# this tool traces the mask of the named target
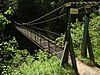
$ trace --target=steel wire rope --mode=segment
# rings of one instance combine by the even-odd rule
[[[40,24],[48,22],[56,19],[62,17],[66,15],[66,13],[61,15],[60,15],[56,17],[43,21],[35,23],[29,24],[24,24],[16,23],[20,25],[26,26],[31,25],[29,26]]]
[[[34,25],[43,23],[54,20],[61,17],[65,16],[67,14],[62,14],[62,15],[52,18],[48,20],[36,23],[35,22]],[[31,27],[35,28],[39,30],[46,31],[50,33],[54,34],[58,36],[62,36],[61,35],[51,31],[42,29],[41,28],[37,28],[38,27],[33,26],[33,24],[29,26]],[[15,21],[14,22],[14,23],[20,26],[28,26],[30,25],[28,24],[29,25],[24,25]]]
[[[42,16],[41,17],[29,22],[23,24],[29,24],[37,21],[51,14],[55,12],[61,8],[64,7],[64,3],[63,5],[59,7],[48,13]]]
[[[41,17],[34,20],[26,23],[22,23],[22,24],[26,25],[24,24],[29,24],[37,21],[53,13],[54,12],[55,12],[66,5],[66,2],[65,4],[64,4],[61,6],[48,13],[42,16]],[[90,3],[99,4],[100,2],[100,1],[98,2],[92,1],[94,2],[67,2],[67,3],[72,4],[85,4],[83,3],[87,4]],[[69,7],[68,5],[67,7]]]
[[[36,23],[34,23],[34,25],[43,23],[54,20],[61,17],[65,16],[67,14],[62,14],[62,15],[52,18],[48,20]],[[46,30],[32,26],[33,25],[32,23],[31,27],[36,28],[36,29],[46,31],[50,33],[55,34],[55,35],[59,36],[61,35],[54,32],[47,30]],[[28,25],[24,25],[15,21],[13,22],[20,26],[29,26],[29,23]]]
[[[14,23],[18,25],[23,26],[23,24],[21,23],[19,23],[14,20],[13,21]]]
[[[46,31],[50,33],[54,34],[58,36],[62,36],[59,34],[54,32],[44,29],[33,26],[28,26],[28,25],[26,26],[31,27],[42,31]],[[21,24],[16,22],[17,25],[18,23],[18,26],[24,26],[22,25]]]
[[[31,26],[44,23],[51,21],[64,16],[66,15],[66,13],[61,15],[60,15],[56,17],[43,21],[31,24],[25,24],[19,23],[13,20],[15,24],[22,26],[26,26],[30,25]]]
[[[60,36],[62,36],[60,34],[53,32],[49,30],[40,28],[33,26],[27,26],[29,27],[33,27],[31,28],[37,29],[43,31],[48,32],[55,35]]]
[[[34,21],[37,22],[35,21],[39,19],[40,21],[40,18],[42,18],[41,19],[45,17],[58,10],[65,5],[66,5],[66,3],[56,9],[52,11],[49,13],[48,13],[45,15],[39,18],[30,22],[26,23],[22,23],[22,24],[15,21],[14,22],[19,25],[24,25],[30,23]],[[86,3],[84,4],[89,3],[93,3],[97,4],[95,3],[99,4],[100,2],[100,1],[98,2],[94,2],[96,1],[92,2],[70,2],[67,3],[73,4],[74,3],[74,4],[78,3],[82,4],[80,3]],[[47,21],[48,22],[50,20],[51,22],[51,19],[50,19],[45,21],[34,23],[35,24],[41,24],[42,22],[45,23]],[[82,9],[84,7],[83,5]],[[58,18],[60,17],[59,15]],[[79,9],[81,9],[80,7]],[[55,18],[56,20],[56,17]],[[53,20],[54,20],[54,19],[53,18]]]

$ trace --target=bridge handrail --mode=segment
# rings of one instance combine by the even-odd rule
[[[32,26],[31,25],[32,28],[42,31],[48,32],[52,34],[56,35],[60,37],[61,35],[57,33],[44,29],[38,27]],[[29,25],[28,27],[30,27]]]
[[[52,40],[49,39],[41,34],[36,32],[32,29],[30,29],[24,26],[20,26],[21,28],[25,28],[25,29],[29,30],[29,31],[41,36],[42,37],[50,42],[54,44],[56,44],[56,42]]]
[[[16,24],[18,25],[16,26],[26,26],[30,27],[43,31],[48,32],[55,35],[60,36],[62,35],[59,34],[48,30],[44,30],[44,29],[33,26],[28,25],[30,26],[26,25],[24,25],[15,21],[12,21]]]

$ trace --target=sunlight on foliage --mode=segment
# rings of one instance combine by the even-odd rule
[[[9,15],[13,15],[14,12],[10,6],[6,12],[4,12],[4,14]]]
[[[59,37],[55,40],[57,44],[56,45],[60,47],[64,48],[64,39],[65,35],[61,34],[61,37]]]
[[[6,19],[6,16],[5,18],[1,12],[0,15],[0,30],[1,30],[5,29],[5,25],[11,23],[10,21]]]
[[[10,23],[12,22],[8,20],[3,14],[3,13],[0,13],[0,30],[1,30],[5,29],[5,25]],[[6,12],[5,11],[4,14],[9,15],[13,15],[14,12],[10,6]]]

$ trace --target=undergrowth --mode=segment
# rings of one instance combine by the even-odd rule
[[[72,67],[68,66],[65,67],[67,68],[63,68],[60,64],[60,60],[54,55],[52,55],[45,51],[39,50],[39,52],[35,52],[37,53],[33,56],[31,56],[29,52],[25,49],[23,50],[19,50],[17,49],[18,45],[16,40],[17,39],[13,38],[12,39],[7,42],[8,41],[3,42],[3,44],[1,43],[0,45],[3,46],[3,47],[5,51],[4,52],[2,48],[0,48],[0,69],[1,73],[0,75],[74,75],[75,72],[74,71]]]

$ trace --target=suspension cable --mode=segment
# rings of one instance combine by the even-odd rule
[[[48,22],[56,19],[62,17],[66,15],[66,14],[66,13],[59,16],[53,18],[43,21],[35,23],[29,24],[24,24],[24,23],[20,25],[28,26],[26,25],[31,25],[29,26],[40,24]]]
[[[25,23],[22,23],[24,24],[28,24],[33,23],[49,15],[55,12],[61,8],[65,6],[66,8],[66,4],[72,4],[70,5],[81,4],[100,4],[100,1],[97,2],[93,1],[91,2],[68,2],[59,7],[48,13],[42,16],[41,17],[29,22]],[[80,7],[79,9],[81,9]],[[68,7],[68,6],[67,5],[67,7]],[[22,25],[22,24],[21,24],[21,25]]]
[[[22,26],[26,26],[31,25],[29,26],[40,24],[48,22],[56,19],[62,17],[66,15],[67,14],[64,14],[60,15],[56,17],[43,21],[31,24],[25,24],[27,23],[23,24],[25,23],[19,23],[13,20],[15,24],[16,23],[18,25]]]
[[[37,21],[51,14],[55,12],[64,6],[64,5],[61,6],[48,13],[42,16],[41,17],[29,22],[25,23],[26,24],[32,23]]]
[[[19,23],[13,20],[14,23],[21,26],[24,24],[20,23]]]
[[[60,34],[53,32],[49,30],[40,28],[33,26],[29,26],[27,27],[31,27],[38,30],[48,32],[55,35],[60,36],[62,36]]]

